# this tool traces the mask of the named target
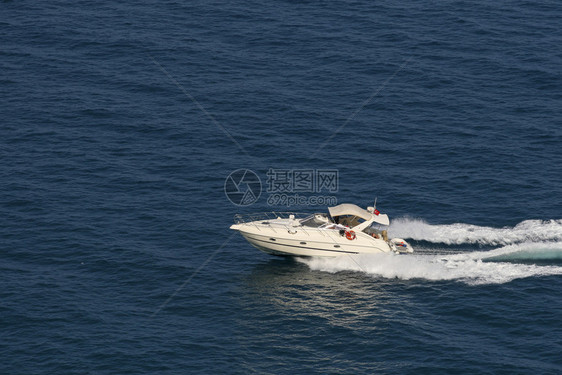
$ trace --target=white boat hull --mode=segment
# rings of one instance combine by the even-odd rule
[[[302,218],[296,218],[298,214],[286,213],[269,213],[242,215],[235,215],[235,224],[229,228],[239,231],[242,235],[251,245],[268,254],[285,256],[326,257],[334,257],[353,254],[398,253],[408,253],[413,251],[409,244],[401,239],[394,239],[388,240],[386,228],[381,230],[381,226],[388,227],[389,223],[388,216],[379,212],[373,206],[365,210],[348,203],[329,208],[330,214],[307,214]]]
[[[253,246],[266,253],[280,256],[335,257],[347,254],[356,254],[388,252],[392,251],[390,247],[385,241],[374,238],[359,232],[354,240],[348,240],[345,236],[341,236],[338,231],[322,231],[326,233],[317,233],[320,231],[315,229],[295,230],[293,234],[286,230],[272,230],[269,228],[259,228],[253,225],[245,224],[240,225],[238,224],[231,227],[233,229],[239,230],[243,237]],[[309,234],[301,233],[305,231]]]

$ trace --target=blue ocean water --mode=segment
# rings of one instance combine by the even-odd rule
[[[3,1],[0,6],[2,45],[0,52],[0,206],[0,374],[216,374],[329,374],[511,374],[562,373],[562,59],[561,2],[555,1],[438,2],[349,1],[331,2],[236,2],[213,1],[61,2]],[[283,259],[261,254],[230,229],[234,214],[271,210],[325,211],[324,205],[268,205],[268,170],[337,170],[337,202],[376,206],[391,217],[391,234],[409,239],[417,252],[411,256],[362,256],[333,259]],[[252,205],[235,206],[224,193],[225,179],[238,168],[254,171],[262,181],[261,196]]]

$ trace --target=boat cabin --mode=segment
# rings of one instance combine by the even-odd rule
[[[369,207],[365,210],[353,204],[340,204],[340,205],[328,208],[333,223],[351,227],[355,232],[362,231],[376,238],[381,238],[387,240],[387,228],[390,223],[388,215],[382,214],[373,207]]]

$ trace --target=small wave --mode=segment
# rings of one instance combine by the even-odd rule
[[[553,265],[520,264],[512,262],[517,259],[521,260],[544,259],[545,254],[549,254],[550,259],[562,258],[562,243],[548,244],[537,244],[527,243],[520,245],[512,245],[489,251],[480,251],[448,255],[396,255],[392,253],[346,256],[335,258],[316,258],[298,259],[314,270],[329,272],[356,271],[383,278],[395,278],[404,280],[417,279],[423,279],[434,281],[449,280],[463,282],[470,285],[495,284],[502,284],[521,278],[538,277],[556,275],[562,275],[562,267]]]
[[[543,262],[558,262],[562,261],[562,243],[523,243],[525,244],[511,245],[490,252],[482,259],[486,261],[515,262],[519,262],[523,261],[528,262],[538,261]]]
[[[513,227],[509,227],[497,228],[460,223],[444,225],[433,225],[419,219],[412,219],[400,218],[393,221],[389,229],[389,234],[393,237],[397,237],[430,242],[435,243],[442,243],[450,245],[472,244],[487,245],[505,245],[529,242],[562,241],[562,220],[527,220],[520,223]]]

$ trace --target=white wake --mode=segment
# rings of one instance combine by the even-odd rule
[[[518,260],[532,261],[537,259],[562,260],[562,242],[541,244],[529,243],[514,245],[510,245],[490,251],[480,251],[447,255],[423,255],[419,254],[403,255],[398,255],[391,253],[345,256],[334,258],[314,258],[298,259],[314,270],[329,272],[352,271],[362,272],[377,277],[406,280],[415,279],[422,279],[434,281],[447,280],[463,282],[470,285],[497,284],[507,283],[515,279],[556,275],[562,275],[562,267],[557,265],[542,265],[517,263]]]
[[[403,279],[450,280],[462,282],[472,285],[505,283],[520,278],[562,275],[562,220],[526,220],[513,227],[498,228],[460,223],[444,225],[433,225],[422,220],[402,218],[393,221],[389,229],[389,236],[404,238],[415,241],[423,241],[436,244],[434,248],[415,248],[415,253],[411,255],[397,255],[390,253],[367,255],[344,256],[337,258],[312,258],[300,260],[312,269],[329,272],[356,271],[379,277]],[[485,246],[501,246],[493,250],[466,252],[454,246],[475,244]]]
[[[425,241],[435,243],[443,243],[449,245],[471,244],[488,245],[506,245],[527,242],[542,242],[551,241],[562,242],[562,220],[526,220],[513,227],[498,228],[460,223],[443,225],[436,225],[430,224],[420,219],[412,219],[400,218],[392,221],[389,231],[389,236]]]

